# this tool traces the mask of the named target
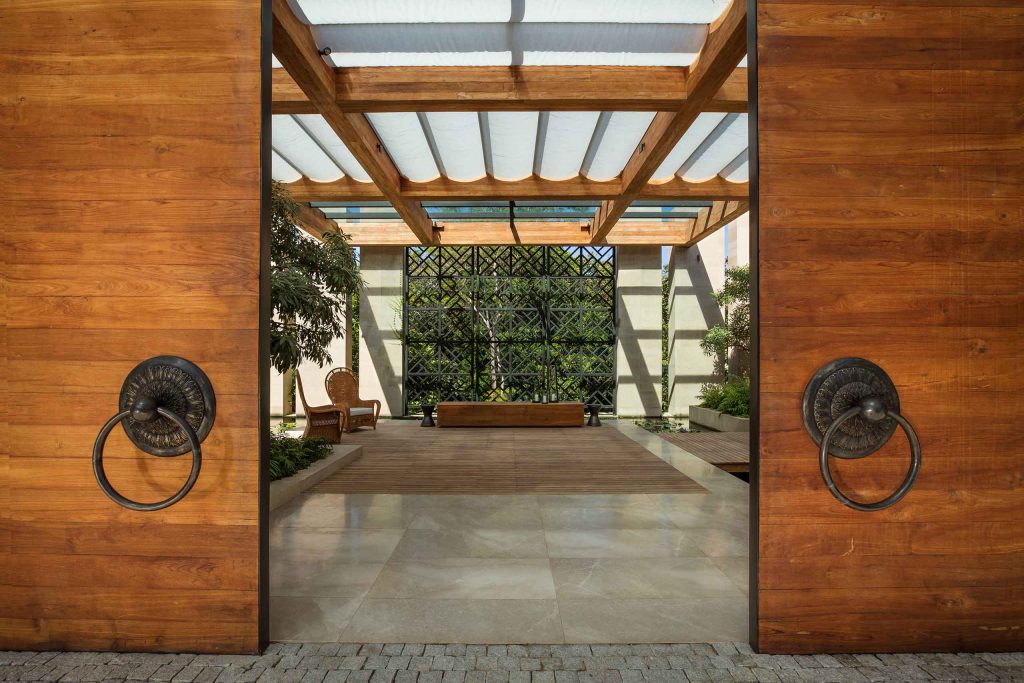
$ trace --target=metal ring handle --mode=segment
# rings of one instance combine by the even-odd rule
[[[105,473],[102,462],[104,446],[111,430],[125,418],[133,415],[133,410],[125,410],[112,417],[101,429],[94,444],[92,458],[94,474],[101,489],[110,499],[124,507],[137,511],[154,511],[166,508],[176,503],[189,493],[199,477],[202,461],[200,441],[194,430],[186,420],[172,411],[162,407],[157,407],[154,412],[172,421],[185,433],[191,447],[193,460],[190,475],[180,490],[168,498],[154,503],[141,503],[128,499],[115,490],[110,483]]]
[[[919,473],[921,462],[921,448],[919,438],[910,423],[897,412],[887,412],[879,400],[869,398],[842,413],[827,429],[822,440],[819,455],[821,473],[828,489],[840,502],[853,509],[869,512],[881,510],[892,506],[904,497],[912,487]],[[893,494],[877,502],[869,503],[853,500],[840,491],[832,477],[828,461],[830,440],[842,424],[853,417],[863,414],[874,421],[888,416],[898,423],[907,435],[911,448],[911,461],[907,475],[902,483]]]

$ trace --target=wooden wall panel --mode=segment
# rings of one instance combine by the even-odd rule
[[[3,219],[0,353],[0,648],[250,652],[259,648],[259,396],[261,51],[261,0],[167,0],[140,2],[117,0],[20,0],[0,5],[0,213]],[[182,355],[205,369],[217,393],[217,420],[204,449],[203,469],[195,489],[180,503],[164,511],[143,514],[119,507],[101,494],[90,469],[91,446],[101,425],[116,411],[120,384],[134,364],[158,354]],[[138,452],[117,429],[107,443],[106,462],[111,481],[129,497],[155,501],[178,489],[188,472],[190,458],[160,459]]]
[[[1024,447],[1021,440],[1024,345],[1024,263],[1024,4],[1018,0],[890,0],[863,4],[839,0],[759,0],[757,13],[759,202],[760,476],[758,647],[764,652],[1021,650],[1024,645],[1024,527],[1018,522],[1024,502]],[[845,508],[828,493],[818,471],[816,448],[801,426],[801,398],[805,384],[817,368],[836,357],[865,356],[888,371],[900,391],[904,415],[919,429],[924,462],[917,485],[901,503],[886,511],[865,514]],[[909,454],[906,439],[898,435],[883,450],[863,461],[836,463],[837,481],[859,498],[881,498],[901,482]]]

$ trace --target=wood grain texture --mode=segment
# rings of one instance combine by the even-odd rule
[[[381,420],[376,431],[363,430],[344,435],[344,442],[363,445],[363,457],[311,488],[311,493],[357,493],[459,495],[553,495],[653,493],[679,494],[705,492],[700,485],[613,428],[549,428],[527,427],[444,429],[421,428],[414,420]]]
[[[527,66],[508,67],[491,66],[423,67],[412,69],[397,67],[339,67],[334,69],[336,102],[344,112],[456,111],[600,111],[675,111],[682,107],[688,97],[687,68],[656,66],[631,67],[613,66]],[[309,114],[318,112],[285,69],[275,69],[273,76],[273,113],[278,114]],[[747,70],[739,67],[706,105],[706,111],[743,112],[747,110]]]
[[[456,181],[446,178],[422,182],[414,182],[402,178],[400,192],[405,197],[418,200],[533,199],[602,199],[613,198],[621,194],[622,186],[619,181],[594,181],[581,176],[566,180],[552,181],[535,175],[521,180],[509,181],[487,177],[472,181]],[[648,183],[640,192],[640,199],[747,200],[749,196],[749,183],[733,183],[719,177],[701,182],[688,182],[676,176],[664,183]],[[296,201],[313,202],[379,201],[385,197],[379,188],[371,182],[359,182],[346,177],[331,182],[316,182],[305,178],[284,185]]]
[[[759,644],[764,652],[1018,650],[1024,648],[1024,617],[1020,569],[1024,564],[1024,528],[1017,521],[1024,498],[1024,453],[1019,435],[1024,408],[1020,395],[1024,299],[1024,197],[1021,4],[954,0],[900,0],[871,4],[820,0],[781,0],[758,3],[760,405]],[[902,502],[884,511],[864,514],[841,506],[822,485],[814,445],[802,428],[800,404],[805,383],[821,365],[841,356],[866,356],[889,372],[900,393],[901,411],[919,431],[924,459],[918,483]],[[898,434],[882,450],[863,461],[833,462],[837,482],[855,497],[882,498],[900,483],[910,457],[905,437]]]
[[[547,404],[538,404],[523,402],[442,402],[437,405],[437,424],[441,427],[583,427],[584,404],[571,402]]]
[[[163,0],[129,5],[111,0],[49,0],[0,6],[0,70],[3,74],[0,145],[5,192],[0,207],[6,218],[0,249],[2,316],[0,323],[0,648],[244,652],[258,649],[259,496],[258,329],[259,324],[261,11],[259,0]],[[159,354],[182,355],[207,371],[219,399],[216,424],[203,446],[204,465],[196,487],[181,503],[163,511],[142,514],[119,507],[103,495],[91,474],[91,448],[99,428],[116,410],[121,382],[136,363]],[[111,435],[104,458],[111,480],[130,497],[154,501],[179,488],[190,465],[188,457],[160,459],[139,452],[118,429]]]

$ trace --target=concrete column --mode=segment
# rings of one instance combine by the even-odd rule
[[[360,270],[364,284],[360,291],[359,380],[361,398],[381,400],[381,416],[401,416],[403,412],[403,346],[401,341],[404,247],[360,247]]]
[[[673,248],[670,266],[669,311],[668,413],[674,416],[687,416],[690,405],[695,405],[702,384],[716,381],[713,371],[713,359],[705,355],[700,348],[700,342],[708,328],[724,321],[721,309],[713,299],[713,294],[724,282],[726,244],[724,231],[719,231],[690,248]]]
[[[726,233],[727,237],[726,259],[729,267],[737,267],[749,264],[749,213],[742,215],[723,229]]]
[[[617,271],[616,294],[618,320],[616,350],[616,413],[621,416],[661,416],[662,316],[661,246],[624,246],[617,248]]]

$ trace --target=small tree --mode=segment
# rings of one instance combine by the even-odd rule
[[[729,357],[730,349],[735,355],[736,364],[740,369],[740,374],[744,374],[749,367],[750,345],[750,272],[749,265],[727,269],[725,282],[722,289],[714,294],[714,300],[725,309],[725,325],[717,324],[709,328],[701,342],[701,347],[705,354],[712,357],[715,363],[715,372],[724,380],[729,376]]]
[[[283,185],[274,181],[272,189],[271,250],[270,290],[273,315],[270,337],[271,362],[279,372],[287,373],[306,359],[322,365],[332,362],[328,349],[330,342],[344,334],[344,297],[357,290],[360,282],[355,254],[346,235],[339,231],[324,234],[321,242],[303,235],[294,222],[299,208]]]

